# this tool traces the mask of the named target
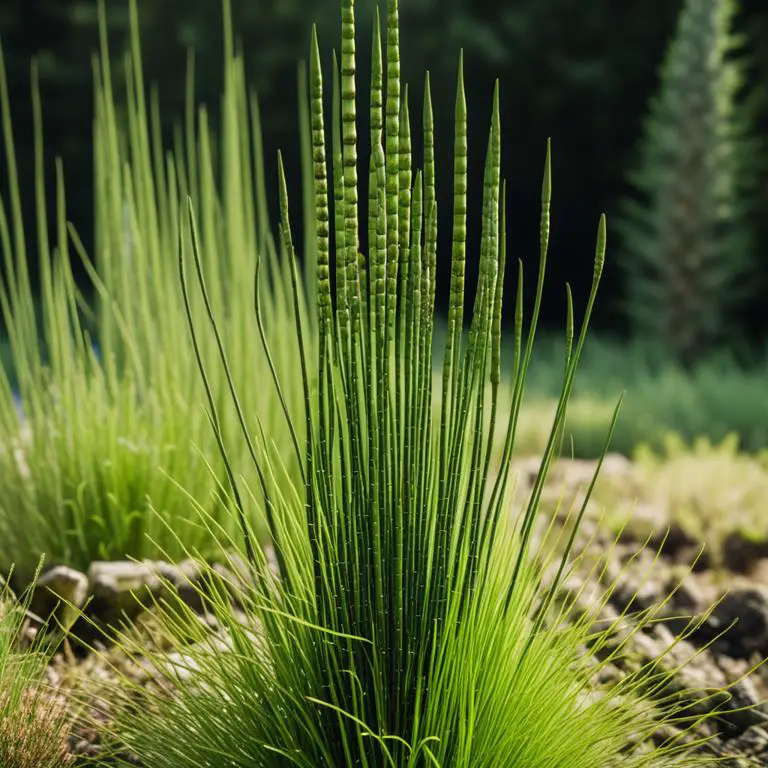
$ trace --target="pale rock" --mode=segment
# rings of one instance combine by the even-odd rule
[[[58,624],[65,628],[69,628],[77,617],[79,611],[84,605],[89,593],[89,580],[85,574],[68,566],[60,565],[52,568],[42,574],[35,585],[29,609],[31,614],[45,622],[50,621],[54,626]]]

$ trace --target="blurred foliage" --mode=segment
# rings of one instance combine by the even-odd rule
[[[613,257],[619,244],[611,225],[617,201],[627,190],[626,169],[632,165],[645,107],[658,82],[658,68],[683,0],[595,0],[587,5],[569,0],[527,0],[503,5],[491,0],[402,0],[404,76],[410,83],[412,105],[421,101],[424,69],[429,69],[436,120],[436,168],[451,168],[453,110],[458,48],[464,47],[469,110],[469,146],[483,147],[487,139],[484,129],[491,102],[493,77],[502,77],[503,174],[509,179],[510,243],[512,255],[530,258],[538,251],[536,225],[539,203],[539,162],[547,135],[553,137],[555,198],[550,275],[553,286],[570,280],[578,301],[588,290],[595,223],[603,209],[609,216],[609,256],[606,267],[606,287],[595,318],[595,328],[624,331],[619,273]],[[92,120],[91,55],[97,44],[95,0],[29,0],[0,6],[0,31],[12,86],[17,143],[23,171],[31,171],[29,58],[40,55],[44,107],[50,155],[64,155],[70,193],[69,210],[87,245],[91,243],[92,169],[89,153]],[[325,0],[232,0],[232,14],[242,43],[250,81],[259,89],[269,173],[273,173],[276,148],[297,146],[297,59],[306,56],[311,21],[316,21],[322,50],[337,46],[338,3]],[[173,117],[182,118],[187,62],[184,47],[195,48],[195,85],[198,98],[216,112],[221,85],[222,14],[220,0],[144,0],[140,6],[145,77],[158,83],[162,114],[171,116],[164,129],[171,132]],[[762,0],[744,0],[737,27],[751,35],[756,56],[749,76],[768,83],[768,5]],[[358,63],[362,73],[368,70],[374,0],[358,0]],[[127,42],[127,0],[107,0],[111,50],[120,52]],[[561,328],[564,312],[563,291],[545,292],[544,324]],[[483,151],[470,153],[470,194],[480,194]],[[443,217],[451,214],[450,175],[438,176],[438,201]],[[286,156],[289,183],[299,184],[299,157]],[[479,243],[479,218],[469,215],[470,242]],[[768,178],[763,182],[762,220],[768,220]],[[764,101],[759,118],[763,133],[768,136],[768,108]],[[768,305],[745,308],[759,311],[768,326]],[[419,130],[419,110],[413,108],[414,132]],[[114,61],[117,80],[122,69],[119,52]],[[471,248],[467,279],[473,280],[473,258]],[[438,284],[438,303],[444,303],[444,287]],[[511,291],[515,270],[508,270]]]
[[[31,93],[31,59],[35,57],[39,70],[40,91],[44,118],[49,138],[46,155],[47,186],[54,189],[54,157],[65,157],[69,196],[68,206],[70,215],[81,230],[90,231],[93,194],[92,138],[93,100],[91,55],[97,46],[96,3],[91,0],[26,0],[19,3],[0,4],[0,42],[6,69],[26,226],[32,254],[35,248],[34,203],[34,178]],[[10,195],[4,152],[0,148],[0,196],[6,205]],[[127,32],[127,7],[113,7],[110,2],[111,25]],[[35,280],[35,265],[30,265]]]
[[[643,99],[655,83],[655,70],[679,3],[675,0],[646,0],[620,3],[598,0],[587,5],[569,0],[500,4],[487,0],[422,1],[405,3],[404,14],[417,17],[408,27],[415,38],[408,49],[413,52],[404,64],[407,73],[427,67],[433,69],[432,90],[436,115],[452,114],[456,47],[463,46],[470,104],[469,146],[485,143],[481,118],[490,108],[492,77],[503,77],[503,171],[509,181],[509,210],[517,211],[509,233],[513,254],[529,258],[536,253],[536,230],[521,222],[535,222],[539,204],[537,161],[547,135],[553,139],[553,183],[556,190],[549,270],[555,290],[545,292],[545,323],[560,328],[564,315],[563,281],[570,281],[578,297],[588,292],[595,220],[603,210],[609,214],[609,251],[604,278],[610,286],[616,271],[611,258],[614,242],[611,220],[613,202],[623,189],[622,168],[629,160],[639,125]],[[599,301],[594,328],[615,327],[621,320],[609,286]],[[446,178],[438,193],[441,210],[451,210],[450,186]],[[450,153],[451,137],[449,126],[438,132],[438,152]],[[478,162],[470,170],[470,188],[479,194],[482,169]],[[508,290],[513,290],[513,270],[507,271]],[[530,301],[533,281],[529,276],[526,292]],[[469,226],[477,231],[480,222],[469,219]]]
[[[599,530],[611,531],[625,542],[648,543],[654,551],[666,537],[665,552],[684,570],[701,554],[699,548],[704,545],[702,565],[708,563],[742,572],[749,570],[768,555],[768,525],[764,513],[764,502],[768,489],[768,452],[746,453],[741,449],[737,434],[730,433],[715,441],[705,436],[686,441],[678,433],[669,432],[657,447],[639,444],[628,459],[612,453],[606,457],[586,508],[586,517],[599,525]],[[560,519],[580,508],[595,468],[595,460],[564,460],[553,465],[542,495],[543,508],[559,515]],[[516,503],[521,505],[528,498],[530,479],[537,469],[536,456],[517,460],[516,467],[523,482]]]
[[[712,354],[687,370],[654,345],[623,342],[593,335],[585,347],[568,412],[565,435],[573,438],[573,454],[579,458],[596,458],[602,450],[614,407],[623,393],[624,397],[610,449],[630,457],[639,444],[645,443],[653,450],[663,450],[669,433],[676,431],[684,441],[691,442],[702,436],[718,444],[731,433],[738,434],[741,451],[756,453],[768,448],[768,402],[765,397],[765,383],[768,378],[768,354],[763,354],[762,360],[744,368],[728,353]],[[564,368],[564,341],[552,338],[540,342],[531,367],[527,386],[528,404],[523,413],[520,444],[526,453],[540,451],[546,436],[544,428],[554,412],[554,401]],[[563,448],[564,455],[571,455],[571,445],[568,441]]]
[[[765,451],[756,456],[743,453],[740,449],[738,436],[731,432],[717,442],[704,437],[687,442],[678,433],[669,433],[659,448],[653,449],[647,445],[639,445],[632,457],[642,476],[642,487],[646,490],[643,502],[669,510],[669,518],[676,520],[690,536],[713,546],[715,555],[719,556],[722,543],[737,530],[743,537],[753,537],[757,541],[765,541],[768,536],[763,504],[768,492],[768,456]]]
[[[688,0],[680,16],[677,31],[668,51],[662,71],[660,89],[652,101],[638,160],[629,177],[636,193],[624,201],[620,228],[623,234],[622,265],[626,273],[627,309],[635,334],[652,338],[686,365],[701,357],[717,343],[739,334],[727,332],[732,311],[754,286],[755,244],[753,220],[758,146],[753,138],[751,94],[745,88],[741,40],[731,32],[735,8],[733,0]]]
[[[338,26],[339,4],[325,0],[258,0],[254,2],[230,0],[233,27],[241,45],[250,87],[258,92],[261,103],[267,106],[264,111],[270,138],[280,137],[279,144],[285,147],[298,147],[297,112],[297,62],[305,60],[308,52],[310,23],[317,23],[319,39],[330,41]],[[143,65],[148,76],[157,84],[162,100],[164,114],[180,116],[183,112],[185,82],[187,78],[187,60],[183,51],[194,51],[196,89],[199,99],[216,111],[223,75],[220,64],[223,59],[223,13],[221,0],[163,0],[162,3],[139,2]],[[270,142],[273,151],[278,144]]]

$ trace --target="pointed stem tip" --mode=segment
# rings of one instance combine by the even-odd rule
[[[547,139],[544,175],[542,187],[542,191],[541,200],[543,204],[548,206],[551,201],[552,182],[551,173],[551,138]]]
[[[603,213],[600,218],[598,229],[594,268],[594,281],[598,282],[601,276],[605,259],[607,235],[607,224],[606,215]]]

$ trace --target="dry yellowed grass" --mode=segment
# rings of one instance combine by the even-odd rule
[[[0,764],[5,768],[63,768],[74,764],[68,749],[68,739],[70,727],[70,717],[64,700],[54,692],[41,687],[27,689],[19,697],[7,694],[0,698]]]

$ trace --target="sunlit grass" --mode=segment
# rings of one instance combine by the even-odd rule
[[[231,521],[213,475],[221,470],[193,350],[187,341],[186,315],[176,270],[179,199],[190,194],[200,213],[200,240],[207,253],[206,279],[225,338],[232,374],[243,393],[243,404],[253,429],[257,416],[270,438],[266,449],[285,455],[293,444],[284,411],[296,415],[301,405],[297,351],[288,332],[294,320],[289,279],[269,230],[257,99],[245,85],[242,59],[233,46],[226,2],[221,131],[214,132],[206,107],[196,104],[192,58],[187,89],[187,114],[170,147],[161,137],[158,93],[145,93],[135,3],[132,7],[133,43],[125,64],[127,91],[114,94],[103,4],[101,51],[94,63],[95,254],[86,254],[67,217],[62,167],[56,163],[54,229],[49,232],[43,149],[43,112],[33,67],[33,92],[37,253],[32,253],[24,227],[7,85],[0,57],[0,106],[9,197],[0,202],[0,241],[6,277],[0,289],[0,307],[7,331],[11,361],[0,375],[0,570],[15,564],[17,577],[28,580],[42,552],[50,564],[63,563],[86,569],[92,560],[156,556],[160,549],[179,558],[184,548],[168,534],[169,524],[184,545],[204,552],[212,542],[195,519],[190,494],[224,526]],[[219,355],[213,340],[205,338],[199,351],[211,370],[211,387],[218,403],[229,397],[224,373],[212,363]],[[262,323],[272,351],[270,364],[284,377],[283,402],[278,401],[260,339]],[[240,425],[228,410],[219,425],[228,442]],[[298,304],[307,324],[307,345],[312,346],[313,312],[304,306],[300,284]],[[75,264],[83,265],[92,285],[82,291],[72,275]],[[202,303],[194,296],[190,308],[198,324],[207,316]],[[258,319],[254,315],[254,288],[258,263],[261,300]],[[40,296],[33,290],[29,272],[37,266]],[[248,455],[245,450],[231,460],[241,468]],[[287,472],[298,472],[298,463],[287,455]],[[296,424],[294,441],[302,439],[302,423]],[[257,378],[263,385],[244,387]],[[256,503],[246,513],[256,517]]]

